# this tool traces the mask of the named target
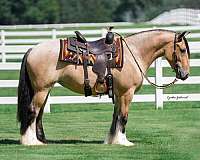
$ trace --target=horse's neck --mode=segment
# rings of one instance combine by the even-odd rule
[[[126,38],[128,44],[133,51],[133,53],[136,57],[137,61],[138,60],[141,67],[144,72],[146,72],[155,59],[164,55],[164,52],[163,47],[173,40],[174,36],[175,35],[171,32],[160,32],[153,31],[149,33],[148,32],[142,33],[137,34]]]

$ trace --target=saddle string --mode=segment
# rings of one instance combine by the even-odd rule
[[[114,32],[116,34],[119,36],[120,36],[121,40],[123,40],[123,41],[127,47],[133,58],[136,64],[142,75],[147,81],[149,83],[156,88],[161,89],[167,88],[175,84],[178,80],[176,77],[171,83],[170,83],[162,85],[158,85],[155,83],[151,82],[147,76],[142,70],[137,60],[129,46],[124,38],[121,34]]]

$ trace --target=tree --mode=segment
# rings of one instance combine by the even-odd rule
[[[0,23],[3,24],[27,24],[32,23],[30,24],[43,23],[54,23],[59,22],[59,6],[57,1],[55,0],[17,0],[19,1],[13,0],[8,0],[10,1],[5,0],[1,0],[0,3]]]
[[[113,17],[113,12],[118,4],[119,0],[95,0],[97,1],[91,0],[79,0],[73,1],[75,0],[70,0],[64,1],[66,0],[60,0],[61,12],[61,21],[64,23],[71,22],[69,23],[76,22],[108,22],[112,21]]]
[[[2,0],[0,2],[0,24],[14,24],[16,22],[17,18],[15,14],[14,14],[12,10],[13,6],[12,1]]]
[[[32,3],[30,8],[26,10],[26,12],[22,15],[22,19],[25,21],[22,23],[58,23],[59,21],[59,5],[57,1],[55,0],[31,0],[30,3]]]
[[[162,0],[125,0],[127,1],[121,0],[121,2],[117,8],[115,12],[115,15],[114,20],[117,21],[144,21],[150,17],[155,15],[159,10],[160,7],[162,6],[163,2]]]
[[[86,22],[100,22],[123,21],[127,21],[136,22],[145,21],[153,18],[164,11],[176,8],[183,7],[190,8],[200,8],[200,0],[190,1],[192,0],[175,0],[171,1],[167,0],[95,0],[33,0],[0,0],[0,24],[27,24],[50,23],[70,23],[77,22],[75,23]]]

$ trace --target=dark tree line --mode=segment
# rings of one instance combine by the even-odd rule
[[[200,8],[200,0],[190,1],[192,0],[175,0],[171,1],[167,0],[0,0],[0,24],[32,24],[55,23],[62,23],[85,22],[100,22],[123,21],[130,21],[135,22],[148,20],[163,12],[163,11],[181,7],[194,8]]]

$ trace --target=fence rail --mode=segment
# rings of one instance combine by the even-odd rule
[[[40,42],[52,39],[74,35],[74,31],[63,30],[61,31],[54,28],[50,31],[13,31],[1,30],[0,34],[1,38],[0,45],[0,59],[2,59],[2,63],[0,63],[0,70],[19,70],[21,64],[14,62],[6,62],[10,59],[22,59],[25,52],[36,44]],[[163,108],[163,101],[200,101],[200,93],[186,94],[163,94],[163,90],[159,89],[156,89],[155,94],[135,95],[134,100],[136,102],[156,102],[156,106]],[[106,103],[112,101],[105,96],[100,99],[97,97],[88,97],[86,98],[82,96],[50,96],[48,103],[49,104],[74,103]],[[174,27],[163,27],[160,29],[165,29],[177,31],[181,31],[185,30],[192,31],[192,33],[188,35],[188,38],[193,39],[197,39],[197,41],[189,41],[190,50],[192,54],[200,54],[200,33],[198,33],[200,26],[176,26]],[[155,61],[150,67],[156,67],[156,77],[150,77],[150,80],[155,82],[161,85],[162,84],[167,83],[173,80],[173,77],[163,77],[162,72],[162,67],[169,67],[168,62],[160,58]],[[87,38],[89,40],[94,40],[99,38],[105,35],[106,31],[105,29],[96,29],[94,30],[80,30]],[[121,34],[128,34],[135,33],[141,31],[152,29],[153,28],[131,28],[127,29],[114,29],[113,31],[117,32]],[[3,88],[17,87],[18,83],[18,80],[0,80],[0,87]],[[177,84],[200,84],[200,75],[198,76],[193,76],[189,77],[186,81],[178,81]],[[17,97],[0,97],[0,104],[17,104]],[[189,64],[193,67],[200,67],[200,59],[191,59]],[[143,85],[149,85],[145,80]],[[60,85],[56,84],[55,87],[61,87]]]

